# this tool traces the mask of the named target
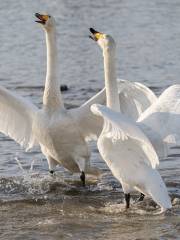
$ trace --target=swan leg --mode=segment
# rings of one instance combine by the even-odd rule
[[[82,182],[84,188],[85,186],[85,175],[86,163],[86,159],[84,158],[80,158],[76,159],[76,162],[78,166],[81,173],[80,178]]]
[[[49,172],[52,176],[55,172],[55,170],[54,170],[56,166],[57,164],[58,166],[58,162],[56,160],[49,156],[46,156],[47,158],[49,168]]]
[[[122,182],[121,181],[122,188],[124,193],[126,205],[126,209],[128,209],[130,206],[130,193],[133,189],[129,184]]]
[[[85,175],[84,171],[82,171],[80,176],[81,182],[82,180],[83,187],[85,187]]]
[[[125,193],[125,197],[126,205],[126,209],[128,209],[130,205],[130,193],[126,194],[128,193]]]

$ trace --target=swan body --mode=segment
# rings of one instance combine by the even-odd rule
[[[158,157],[151,143],[135,122],[132,121],[119,112],[119,101],[117,89],[115,66],[115,42],[111,36],[98,32],[93,29],[89,29],[93,35],[92,38],[99,44],[103,51],[104,60],[105,82],[107,102],[107,107],[99,104],[95,104],[91,106],[91,111],[95,114],[102,117],[104,122],[103,129],[98,139],[97,144],[100,153],[115,177],[121,182],[124,193],[125,193],[126,207],[129,209],[130,193],[135,190],[139,191],[145,195],[151,196],[154,201],[161,206],[162,212],[171,207],[171,204],[166,187],[160,175],[156,169],[156,167],[159,163]]]
[[[33,127],[33,131],[44,155],[46,156],[49,165],[49,169],[52,171],[57,164],[60,164],[70,171],[73,172],[87,172],[90,167],[89,160],[89,153],[87,145],[76,123],[73,118],[71,111],[65,109],[61,94],[59,90],[60,84],[57,75],[57,56],[56,41],[55,20],[50,16],[46,15],[42,15],[36,14],[36,16],[40,21],[45,31],[46,36],[47,50],[47,71],[45,87],[43,98],[43,109],[37,112],[34,121]]]
[[[119,180],[122,186],[124,193],[128,195],[130,192],[138,191],[144,194],[144,195],[151,196],[156,203],[161,206],[162,211],[171,208],[171,204],[170,199],[168,195],[166,187],[161,177],[156,168],[159,163],[158,157],[155,151],[147,137],[143,133],[136,125],[123,115],[118,112],[113,111],[105,106],[101,105],[94,104],[91,108],[94,113],[102,116],[104,120],[104,126],[101,134],[98,140],[97,145],[100,153],[103,158],[113,174],[115,178]]]
[[[59,111],[49,114],[43,111],[41,112],[39,111],[36,116],[33,127],[33,130],[36,134],[36,138],[40,144],[43,154],[47,157],[50,169],[52,170],[58,164],[60,164],[70,171],[72,172],[87,171],[86,161],[88,161],[90,155],[87,144],[85,140],[81,134],[72,116],[70,111],[63,110]],[[80,159],[83,159],[81,164]]]

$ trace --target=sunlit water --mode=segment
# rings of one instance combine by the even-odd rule
[[[139,0],[103,0],[99,1],[83,0],[40,0],[21,0],[17,1],[7,0],[1,1],[0,14],[0,52],[1,56],[0,77],[0,84],[32,100],[36,105],[41,106],[46,67],[46,58],[44,32],[34,21],[34,13],[46,11],[56,17],[57,23],[59,58],[59,74],[62,84],[67,84],[70,88],[63,95],[67,107],[75,107],[81,104],[103,87],[103,74],[102,53],[95,43],[88,39],[88,27],[94,27],[101,31],[112,34],[116,40],[118,48],[117,61],[118,74],[119,78],[143,82],[159,95],[167,86],[180,82],[180,2],[176,0],[153,0],[149,1]],[[151,199],[146,199],[140,204],[135,203],[137,195],[133,196],[131,208],[129,211],[124,211],[123,193],[119,183],[114,179],[97,152],[95,144],[91,144],[92,154],[92,164],[101,168],[103,173],[99,179],[88,178],[86,189],[81,187],[78,175],[74,176],[64,169],[59,167],[54,177],[49,176],[47,162],[38,148],[28,154],[10,139],[0,135],[0,210],[1,214],[0,223],[0,238],[4,240],[8,239],[88,239],[176,239],[180,239],[180,151],[178,147],[172,150],[172,154],[160,163],[160,172],[168,187],[173,205],[173,210],[164,215],[157,215],[159,211]]]

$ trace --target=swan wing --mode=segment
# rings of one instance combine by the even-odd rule
[[[6,89],[1,86],[0,89],[0,132],[1,132],[10,137],[20,144],[20,145],[25,147],[27,149],[31,148],[35,143],[35,140],[32,133],[32,125],[33,117],[37,109],[34,105],[27,101],[25,98],[18,96],[10,91]]]
[[[141,113],[145,111],[149,106],[157,100],[157,98],[155,95],[149,88],[142,84],[137,82],[132,82],[125,80],[119,79],[117,80],[118,84],[118,90],[120,103],[120,107],[121,113],[122,113],[131,118],[135,120],[137,120]]]
[[[138,123],[137,121],[137,124],[139,127],[145,134],[151,142],[157,154],[160,159],[165,159],[163,158],[167,157],[169,151],[169,147],[167,143],[164,141],[163,140],[163,139],[159,133],[150,127],[142,123]],[[174,136],[170,136],[173,138],[174,140]]]
[[[102,118],[93,114],[90,109],[91,105],[97,103],[101,104],[105,104],[106,100],[105,88],[104,88],[94,96],[78,108],[74,109],[71,110],[72,114],[72,116],[75,120],[79,129],[84,137],[87,139],[85,140],[92,140],[92,139],[96,140],[102,130],[103,125],[103,121]]]
[[[129,119],[127,117],[104,106],[95,104],[91,108],[92,112],[97,115],[103,117],[104,121],[103,134],[105,133],[107,137],[111,139],[117,146],[114,154],[119,158],[120,157],[123,161],[123,156],[127,156],[124,159],[132,159],[132,165],[137,166],[138,162],[143,162],[150,165],[154,168],[159,164],[159,160],[157,155],[152,145],[148,139],[140,129]],[[133,157],[136,156],[136,159]]]
[[[152,138],[152,143],[155,135],[165,143],[170,144],[175,144],[178,139],[179,141],[180,135],[180,129],[179,125],[180,121],[180,85],[173,85],[165,90],[155,102],[147,109],[141,115],[138,120],[139,125],[144,131],[151,140]]]
[[[132,119],[136,120],[142,112],[154,102],[157,98],[151,90],[145,86],[139,83],[135,83],[124,80],[118,80],[118,91],[120,103],[120,108],[121,112],[127,116],[132,118]],[[96,139],[99,135],[102,129],[103,123],[102,118],[93,114],[90,110],[91,105],[96,103],[106,105],[106,93],[104,88],[98,93],[90,99],[77,109],[73,110],[73,115],[77,122],[83,135],[87,140]]]

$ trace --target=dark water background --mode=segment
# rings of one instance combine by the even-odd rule
[[[65,102],[68,107],[79,106],[104,86],[102,54],[99,48],[93,42],[88,39],[88,27],[94,27],[100,31],[111,34],[117,42],[118,77],[129,80],[142,82],[153,89],[158,95],[167,87],[175,83],[180,83],[180,0],[104,0],[98,1],[86,0],[17,0],[6,0],[0,2],[0,84],[23,96],[30,98],[36,105],[41,106],[46,67],[46,53],[44,32],[34,21],[34,12],[47,12],[56,18],[57,26],[59,57],[59,76],[61,83],[69,85],[69,91],[63,94]],[[58,169],[55,178],[48,175],[47,161],[37,148],[27,154],[17,144],[10,139],[1,135],[0,140],[0,239],[6,240],[13,239],[84,239],[88,240],[97,239],[126,239],[180,239],[180,161],[179,148],[173,149],[171,155],[160,163],[160,172],[168,187],[173,203],[173,210],[165,215],[153,215],[157,212],[151,200],[147,199],[141,204],[134,204],[128,212],[124,212],[123,195],[118,182],[114,179],[97,152],[95,144],[91,144],[92,152],[92,163],[104,170],[99,180],[89,178],[86,189],[82,188],[79,181],[79,176],[73,176],[62,168]]]

